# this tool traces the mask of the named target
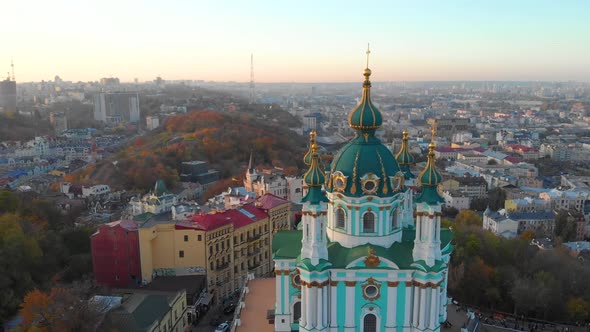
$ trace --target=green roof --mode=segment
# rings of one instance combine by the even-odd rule
[[[169,192],[165,184],[164,180],[160,179],[156,182],[154,189],[154,195],[157,196],[162,196],[169,193]]]
[[[357,259],[367,256],[369,249],[375,250],[375,255],[389,260],[396,264],[400,269],[416,269],[410,265],[414,264],[412,253],[415,235],[415,229],[405,228],[402,234],[402,241],[394,243],[391,247],[387,248],[372,244],[366,244],[351,248],[342,247],[338,242],[329,242],[328,249],[329,262],[332,268],[344,268]],[[275,259],[296,259],[300,256],[302,244],[302,231],[298,230],[292,231],[280,231],[275,234],[273,240],[273,255]],[[441,229],[441,249],[449,247],[454,234],[449,229]],[[444,264],[437,262],[434,267],[428,269],[434,271],[437,264]],[[303,259],[302,264],[308,264]],[[387,268],[385,267],[376,267],[379,268]]]
[[[301,244],[302,236],[302,230],[284,230],[276,233],[273,237],[272,245],[272,249],[273,255],[275,259],[292,259],[296,258],[300,255],[301,251],[302,243]]]
[[[425,168],[419,176],[420,185],[421,184],[424,186],[436,186],[442,181],[442,177],[440,173],[436,168],[434,159],[435,155],[434,150],[434,143],[431,143],[429,147],[428,159],[427,164]]]
[[[402,145],[400,150],[395,156],[397,161],[400,166],[403,165],[408,165],[414,163],[414,159],[413,155],[409,152],[408,147],[408,135],[407,131],[404,131],[403,134]]]
[[[439,203],[444,203],[445,201],[440,195],[438,192],[437,187],[429,186],[423,186],[422,191],[416,199],[417,204],[418,203],[425,203],[429,205],[435,205]]]
[[[359,197],[364,195],[362,188],[362,182],[361,178],[370,173],[380,178],[377,189],[374,195],[382,197],[393,196],[394,194],[390,182],[390,176],[395,176],[400,170],[398,164],[390,150],[385,146],[381,142],[373,133],[364,133],[367,135],[359,134],[343,147],[333,161],[330,173],[333,177],[328,183],[327,190],[331,192],[335,190],[334,176],[336,172],[341,172],[346,178],[346,183],[343,193],[348,196]]]
[[[360,103],[349,113],[349,124],[351,128],[359,130],[374,130],[379,128],[382,124],[382,116],[380,110],[371,102],[370,93],[371,84],[369,80],[371,73],[370,69],[366,68],[364,72],[365,80],[363,84],[362,97]]]

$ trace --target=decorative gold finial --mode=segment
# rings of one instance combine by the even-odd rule
[[[409,134],[407,130],[404,130],[403,133],[403,139],[406,140],[408,139],[408,136]]]
[[[366,63],[366,67],[363,72],[363,76],[365,76],[365,80],[363,86],[366,87],[370,87],[370,83],[369,78],[372,72],[371,71],[368,66],[369,66],[369,56],[370,54],[369,43],[367,49],[366,53],[367,57]]]
[[[314,142],[311,147],[312,151],[313,154],[317,154],[318,146],[318,145]]]
[[[316,133],[315,131],[311,131],[310,134],[310,138],[313,142],[314,141],[316,137]]]

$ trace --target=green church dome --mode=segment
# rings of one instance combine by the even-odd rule
[[[400,169],[394,157],[387,147],[382,144],[380,140],[375,137],[373,133],[365,135],[359,135],[342,148],[333,161],[330,173],[331,177],[327,190],[331,192],[341,192],[347,196],[355,196],[374,195],[383,197],[388,196],[392,196],[398,188],[393,188],[390,179],[398,173]]]
[[[438,203],[443,203],[445,202],[438,192],[437,188],[442,180],[442,176],[435,166],[435,155],[434,151],[435,145],[432,141],[429,146],[428,160],[427,164],[425,168],[418,177],[419,182],[422,186],[422,190],[421,194],[417,197],[416,202],[421,203],[426,203],[430,205],[434,205]]]
[[[363,92],[362,99],[358,106],[350,112],[349,123],[351,128],[356,129],[356,137],[341,149],[334,159],[329,173],[330,177],[328,182],[327,191],[332,192],[341,192],[347,196],[355,196],[374,195],[384,197],[393,195],[396,191],[400,190],[399,186],[393,189],[391,178],[398,174],[400,168],[392,153],[375,135],[375,130],[381,126],[382,122],[381,112],[372,103],[370,97],[371,84],[369,78],[371,71],[367,68],[364,72],[365,80],[363,84]]]
[[[303,197],[302,202],[307,202],[313,204],[317,204],[321,202],[327,202],[328,200],[322,190],[322,186],[324,185],[325,181],[325,177],[324,172],[321,167],[319,163],[319,156],[317,152],[318,147],[316,143],[312,143],[310,149],[311,153],[311,157],[310,166],[308,170],[303,177],[304,181],[308,188],[308,191],[305,197]],[[311,139],[315,138],[312,135]]]
[[[402,171],[405,175],[406,179],[415,178],[414,174],[412,174],[410,169],[410,165],[414,163],[415,159],[408,149],[408,132],[404,130],[403,134],[402,145],[400,150],[395,156],[398,163]]]
[[[362,97],[360,102],[355,109],[350,112],[349,119],[349,126],[354,129],[361,130],[375,130],[381,127],[382,123],[382,114],[372,102],[370,96],[370,92],[371,84],[369,78],[371,74],[370,69],[366,68],[363,73],[365,80],[363,84]]]

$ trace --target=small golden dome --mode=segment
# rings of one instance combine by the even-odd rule
[[[363,72],[363,75],[366,76],[370,76],[372,72],[371,71],[369,68],[365,68]]]

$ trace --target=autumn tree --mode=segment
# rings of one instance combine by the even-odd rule
[[[459,212],[455,218],[456,223],[467,225],[482,226],[482,218],[475,212],[471,210],[463,210]]]

